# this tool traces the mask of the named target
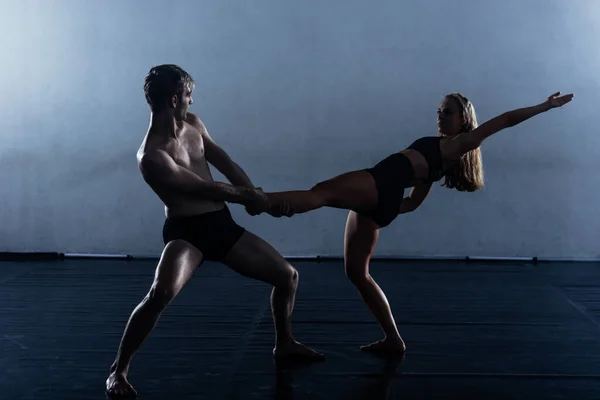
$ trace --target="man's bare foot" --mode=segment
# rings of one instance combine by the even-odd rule
[[[406,347],[404,341],[401,339],[391,339],[385,338],[385,339],[360,347],[361,350],[366,351],[378,352],[401,353],[406,353]]]
[[[278,358],[298,358],[318,360],[324,360],[326,356],[314,350],[295,340],[292,340],[281,344],[277,344],[273,351],[273,355]]]
[[[106,394],[111,398],[132,398],[137,396],[137,393],[130,383],[127,380],[126,376],[123,374],[117,374],[116,372],[112,372],[109,376],[106,381]]]

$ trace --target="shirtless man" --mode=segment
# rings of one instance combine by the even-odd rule
[[[271,304],[275,327],[276,337],[273,353],[276,357],[303,357],[323,359],[323,355],[296,341],[292,335],[291,318],[298,281],[298,272],[273,248],[263,240],[239,226],[233,221],[226,202],[244,205],[250,214],[255,215],[266,211],[275,216],[285,215],[285,210],[271,211],[267,199],[261,189],[255,188],[241,168],[212,140],[201,120],[187,110],[192,103],[193,78],[177,65],[161,65],[152,68],[146,77],[144,87],[146,99],[151,109],[150,126],[137,155],[138,165],[145,181],[164,203],[167,217],[163,229],[164,248],[149,292],[132,313],[124,332],[116,358],[106,382],[106,392],[112,396],[136,396],[136,392],[126,378],[132,357],[155,326],[161,313],[189,281],[197,267],[205,260],[219,261],[241,274],[273,285]],[[207,161],[222,172],[233,185],[213,181]]]

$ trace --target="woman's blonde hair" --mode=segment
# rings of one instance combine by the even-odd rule
[[[449,169],[445,175],[443,186],[461,191],[472,192],[483,188],[484,184],[484,174],[481,149],[477,148],[468,152],[461,157],[460,162]],[[460,134],[476,129],[478,125],[476,114],[473,104],[464,96],[459,93],[451,93],[445,97],[450,97],[456,100],[460,106],[462,116],[465,122]]]

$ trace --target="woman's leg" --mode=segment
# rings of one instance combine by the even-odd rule
[[[376,319],[384,333],[384,339],[366,346],[362,346],[361,349],[374,351],[379,350],[404,352],[406,347],[397,329],[390,306],[384,293],[369,273],[369,263],[377,242],[379,233],[379,228],[375,222],[368,218],[351,211],[348,217],[345,231],[344,248],[345,271],[347,276],[356,287],[370,311]]]
[[[295,214],[299,214],[314,210],[323,207],[328,207],[352,210],[353,209],[371,208],[377,205],[378,198],[376,184],[371,174],[363,170],[359,170],[342,174],[330,179],[317,184],[309,190],[301,190],[270,193],[266,193],[274,208],[283,202],[290,204],[292,209]]]

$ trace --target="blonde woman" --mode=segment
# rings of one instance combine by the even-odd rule
[[[348,216],[345,231],[344,257],[346,274],[353,283],[384,332],[384,339],[362,347],[363,350],[406,351],[406,346],[399,333],[385,295],[369,273],[369,262],[377,242],[380,228],[386,227],[400,214],[411,212],[418,208],[427,197],[433,183],[444,178],[444,186],[461,191],[475,191],[483,187],[483,170],[480,147],[485,139],[502,130],[516,125],[536,115],[564,105],[572,100],[573,94],[561,96],[559,91],[538,105],[506,112],[478,126],[475,110],[471,102],[458,92],[446,95],[438,110],[438,135],[418,139],[407,148],[384,159],[372,168],[345,173],[317,184],[309,190],[266,193],[275,213],[289,216],[325,207],[330,207],[351,210]],[[408,196],[404,196],[405,188],[413,187]]]

